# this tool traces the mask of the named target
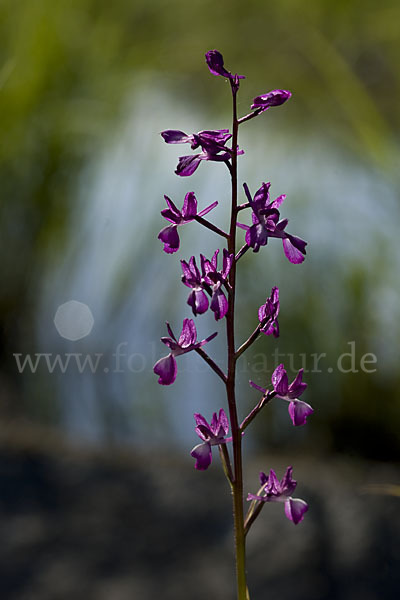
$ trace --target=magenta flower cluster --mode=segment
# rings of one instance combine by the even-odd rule
[[[177,377],[177,357],[194,350],[223,381],[227,391],[228,413],[222,408],[213,413],[210,424],[201,413],[195,413],[195,432],[202,441],[191,450],[196,469],[204,471],[212,464],[212,447],[218,447],[224,471],[231,485],[234,498],[235,526],[239,539],[241,527],[245,535],[264,504],[271,502],[283,502],[287,518],[297,525],[302,520],[308,508],[306,501],[292,496],[297,484],[292,477],[292,466],[288,467],[280,481],[273,470],[260,474],[260,490],[256,493],[248,493],[247,499],[251,504],[246,518],[240,517],[240,503],[244,500],[242,483],[241,450],[242,438],[248,425],[274,397],[287,402],[289,416],[293,426],[304,426],[314,409],[300,398],[307,388],[301,368],[290,384],[287,372],[283,364],[279,364],[272,374],[270,387],[262,387],[250,380],[250,385],[262,394],[260,400],[240,425],[237,419],[235,388],[235,361],[262,334],[276,338],[280,335],[278,319],[280,310],[279,289],[275,285],[254,316],[256,328],[238,349],[234,345],[236,270],[238,262],[249,249],[257,252],[273,238],[282,240],[284,254],[293,265],[301,264],[305,259],[307,242],[287,231],[288,218],[281,218],[280,209],[287,195],[282,194],[274,199],[270,198],[270,183],[263,182],[253,197],[247,184],[243,184],[244,196],[242,205],[237,203],[237,157],[243,154],[238,145],[238,127],[273,107],[281,106],[292,96],[290,91],[278,89],[257,96],[252,101],[249,114],[237,118],[236,98],[243,76],[231,72],[225,68],[222,55],[216,49],[206,53],[206,62],[212,74],[227,79],[230,83],[234,104],[232,129],[205,130],[188,134],[180,130],[170,129],[160,133],[166,144],[188,144],[194,153],[180,157],[175,172],[180,177],[192,176],[202,161],[214,161],[226,166],[231,177],[232,199],[230,226],[226,232],[204,217],[217,206],[218,202],[214,201],[199,212],[194,192],[187,192],[180,210],[168,196],[164,196],[167,206],[160,214],[169,222],[158,235],[166,254],[173,254],[180,249],[179,227],[194,221],[212,231],[227,243],[223,250],[216,249],[210,259],[202,254],[181,260],[182,282],[189,290],[187,302],[195,319],[210,310],[217,322],[225,320],[227,332],[227,359],[228,369],[226,373],[202,348],[216,336],[216,332],[198,342],[194,319],[185,317],[178,340],[167,322],[168,336],[160,339],[170,351],[154,365],[154,371],[161,385],[171,385]],[[249,224],[238,222],[238,213],[249,210],[251,220]],[[241,228],[245,232],[241,248],[236,248],[237,234]],[[233,443],[233,463],[228,447]]]

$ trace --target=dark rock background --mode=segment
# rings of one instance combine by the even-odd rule
[[[55,434],[28,430],[2,432],[0,447],[0,597],[9,600],[154,600],[204,599],[227,600],[235,598],[233,570],[231,508],[228,489],[216,459],[207,473],[196,473],[190,461],[161,452],[148,455],[125,449],[109,451],[70,447]],[[400,581],[399,517],[400,497],[375,492],[371,484],[396,483],[400,470],[394,465],[328,457],[318,461],[310,457],[258,456],[248,465],[246,490],[256,490],[258,465],[265,470],[274,465],[279,476],[287,464],[293,464],[298,486],[295,496],[303,497],[311,505],[305,521],[296,527],[285,518],[282,505],[267,505],[248,536],[248,574],[252,600],[397,600]]]

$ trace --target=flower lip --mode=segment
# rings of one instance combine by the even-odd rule
[[[162,385],[170,385],[175,381],[177,373],[177,369],[175,357],[197,349],[201,347],[213,339],[217,335],[217,331],[203,340],[197,342],[197,331],[193,319],[184,319],[181,333],[177,341],[176,338],[168,322],[167,323],[167,329],[170,337],[165,337],[161,338],[162,342],[169,347],[170,351],[169,355],[158,360],[153,369],[154,373],[159,375],[158,383]]]

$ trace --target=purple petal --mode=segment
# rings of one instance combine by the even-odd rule
[[[198,213],[198,217],[199,215],[201,217],[205,215],[218,205],[218,201],[216,201]]]
[[[185,133],[181,131],[177,130],[166,130],[160,133],[166,143],[170,144],[183,143],[192,142],[192,136],[189,136]]]
[[[269,191],[271,184],[270,182],[265,183],[264,181],[261,186],[257,191],[255,194],[254,199],[251,204],[255,204],[257,208],[265,208],[269,201]]]
[[[246,499],[247,501],[256,500],[265,502],[266,501],[266,497],[264,497],[257,495],[249,493]]]
[[[193,287],[193,280],[191,271],[189,265],[185,260],[181,260],[181,266],[183,274],[182,277],[182,281],[185,285],[189,287]]]
[[[179,235],[177,229],[177,225],[173,225],[166,226],[166,227],[162,229],[158,235],[158,239],[160,239],[164,244],[164,249],[163,247],[164,252],[169,253],[175,253],[179,248],[180,242]]]
[[[302,367],[299,371],[296,377],[293,381],[289,386],[288,391],[288,397],[291,399],[296,399],[300,397],[307,387],[307,383],[302,382],[302,378],[304,370]]]
[[[226,314],[228,310],[228,301],[219,286],[213,293],[211,298],[210,309],[214,312],[214,316],[216,320],[222,319]]]
[[[289,414],[294,426],[300,426],[306,424],[307,417],[314,412],[313,408],[307,403],[299,400],[292,400],[289,404],[288,410]]]
[[[168,208],[161,211],[161,215],[168,220],[173,223],[179,223],[181,219],[182,216],[180,211],[179,210],[173,202],[168,196],[164,195],[164,198],[167,204]]]
[[[222,276],[225,280],[226,279],[229,273],[233,263],[234,259],[234,255],[229,253],[227,249],[225,247],[223,250],[223,261]]]
[[[167,330],[171,338],[176,342],[177,342],[176,338],[169,323],[170,322],[166,322]]]
[[[182,215],[185,220],[193,220],[197,214],[197,201],[194,192],[188,192],[185,196],[182,211]]]
[[[198,137],[201,146],[204,151],[208,153],[215,154],[222,151],[227,150],[225,144],[232,136],[226,128],[222,130],[211,130],[199,132]]]
[[[285,218],[278,222],[278,223],[276,226],[276,231],[277,229],[279,233],[283,232],[286,227],[288,223],[288,219]]]
[[[288,498],[285,503],[285,513],[288,519],[290,520],[295,524],[297,524],[303,520],[304,516],[308,509],[308,505],[304,500],[298,499]]]
[[[297,481],[292,478],[292,474],[293,468],[290,466],[288,466],[285,474],[281,481],[280,486],[281,484],[282,493],[288,496],[290,496],[295,489],[297,485]]]
[[[307,242],[296,236],[289,234],[287,234],[288,239],[289,239],[295,248],[296,248],[305,255],[306,254],[306,250]]]
[[[231,78],[232,74],[224,68],[224,60],[222,54],[216,50],[212,50],[207,52],[205,56],[208,67],[211,73],[216,76],[222,76],[227,78]]]
[[[260,472],[259,475],[260,483],[262,486],[268,483],[268,477],[264,472]]]
[[[267,391],[267,390],[261,387],[256,384],[251,380],[249,380],[249,385],[255,389],[256,389],[262,393],[264,395]]]
[[[204,138],[218,142],[222,142],[224,145],[233,135],[229,133],[229,129],[221,129],[219,130],[204,130],[198,133],[200,138]]]
[[[175,381],[177,373],[177,367],[175,359],[171,353],[166,357],[162,358],[154,365],[153,370],[155,374],[159,375],[158,383],[162,385],[170,385]]]
[[[258,252],[260,246],[265,246],[268,241],[268,234],[267,230],[262,226],[264,225],[260,224],[253,224],[249,229],[246,234],[245,239],[246,243],[251,247],[252,247],[254,252]]]
[[[274,321],[268,322],[260,330],[262,333],[268,336],[272,335],[276,338],[279,337],[279,325],[278,323],[275,319]]]
[[[260,96],[255,97],[250,109],[262,108],[263,111],[273,106],[278,106],[282,104],[288,100],[292,95],[290,91],[277,89]]]
[[[199,154],[195,155],[187,156],[180,157],[175,173],[180,176],[190,176],[195,172],[199,165],[202,159],[201,159]]]
[[[288,233],[286,238],[282,240],[283,244],[284,252],[289,261],[293,264],[299,264],[304,261],[306,252],[305,247],[308,243],[289,234]]]
[[[201,277],[200,272],[197,266],[196,261],[194,256],[191,256],[189,263],[190,270],[194,279],[199,282],[201,281]]]
[[[178,346],[175,340],[174,340],[169,337],[161,337],[161,342],[168,346],[172,352],[178,347]]]
[[[211,264],[213,268],[214,272],[215,271],[217,270],[217,266],[218,260],[219,249],[217,249],[214,253],[212,258],[211,260]]]
[[[266,492],[273,495],[278,496],[281,492],[281,488],[280,483],[273,469],[271,469],[268,478],[268,483],[265,489]]]
[[[200,314],[204,314],[207,310],[209,305],[208,299],[206,295],[203,290],[193,290],[191,294],[190,294],[188,298],[187,303],[192,309],[194,315]]]
[[[198,445],[194,447],[190,453],[192,457],[196,459],[195,468],[198,470],[206,470],[211,463],[212,459],[212,455],[211,446],[207,441],[203,443]]]
[[[283,364],[280,364],[274,371],[272,375],[271,379],[275,392],[280,396],[286,396],[288,389],[288,380],[287,373],[285,369]]]
[[[219,424],[220,428],[222,428],[224,435],[228,435],[227,434],[229,430],[229,424],[227,416],[224,410],[224,409],[221,408],[219,412]]]
[[[283,202],[286,198],[286,194],[283,194],[279,196],[270,204],[270,208],[277,209],[278,209]]]
[[[210,427],[212,431],[214,436],[216,435],[219,428],[218,417],[216,412],[214,412],[211,420]]]
[[[198,436],[205,441],[207,441],[210,437],[212,433],[210,426],[205,418],[199,413],[195,413],[194,415],[195,423],[196,421],[196,426],[195,430]]]
[[[182,215],[177,216],[169,209],[164,209],[161,211],[161,215],[168,221],[172,223],[177,225],[181,224],[182,219]]]
[[[195,325],[193,320],[185,318],[183,324],[182,330],[179,338],[178,343],[181,348],[187,348],[190,346],[195,344],[197,339],[197,333]]]
[[[236,223],[237,227],[238,227],[246,231],[247,231],[251,228],[248,225],[242,224],[238,222]]]
[[[205,339],[201,341],[198,345],[200,347],[204,345],[213,339],[217,336],[218,332],[215,332],[209,336]]]

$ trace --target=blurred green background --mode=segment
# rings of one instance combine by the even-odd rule
[[[208,416],[225,402],[219,383],[190,354],[179,360],[177,382],[166,390],[157,385],[151,366],[165,351],[159,341],[167,318],[177,333],[188,312],[178,259],[216,249],[212,235],[188,224],[183,233],[180,255],[165,256],[156,235],[165,224],[159,215],[166,193],[180,206],[186,191],[195,191],[201,208],[218,199],[215,221],[223,227],[227,217],[229,180],[221,164],[203,164],[190,179],[177,178],[173,172],[182,148],[163,145],[159,132],[171,128],[189,132],[230,126],[229,84],[208,74],[203,53],[216,47],[223,53],[227,68],[247,76],[240,89],[239,112],[246,115],[253,97],[275,88],[291,89],[292,100],[250,122],[241,132],[240,181],[247,181],[253,193],[264,181],[272,181],[271,194],[288,194],[281,214],[290,219],[289,231],[309,241],[307,260],[299,267],[287,263],[279,242],[243,259],[239,276],[238,339],[245,339],[256,323],[256,311],[274,284],[281,292],[280,339],[261,339],[242,362],[239,387],[242,418],[259,398],[247,385],[249,377],[265,386],[278,362],[273,353],[277,348],[292,372],[305,365],[309,387],[305,398],[316,410],[306,429],[293,430],[285,408],[278,404],[261,416],[248,437],[248,456],[269,451],[295,452],[297,456],[330,457],[396,463],[400,456],[399,344],[400,340],[399,160],[400,6],[396,0],[364,0],[209,2],[101,0],[23,0],[0,3],[0,96],[1,148],[0,259],[2,278],[0,293],[0,414],[2,435],[9,439],[23,431],[107,449],[129,446],[133,452],[167,447],[185,455],[196,442],[191,415],[198,410]],[[95,320],[91,335],[73,343],[59,336],[53,321],[57,308],[71,299],[88,304]],[[95,373],[70,363],[64,372],[40,359],[36,369],[19,369],[15,356],[47,354],[50,361],[70,353],[101,358]],[[223,328],[208,316],[197,320],[201,338],[218,329],[221,333],[208,350],[224,365]],[[354,348],[355,368],[343,358],[344,371],[337,368],[339,357]],[[359,365],[366,353],[377,357],[368,374]],[[315,373],[312,355],[326,353]]]

